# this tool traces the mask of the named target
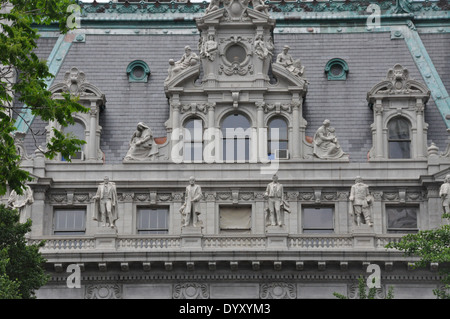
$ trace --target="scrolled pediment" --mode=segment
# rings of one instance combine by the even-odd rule
[[[399,64],[396,64],[393,68],[389,70],[387,74],[386,79],[378,83],[369,91],[366,98],[370,101],[376,96],[382,96],[391,97],[400,96],[404,97],[405,95],[414,96],[423,96],[427,101],[430,95],[430,90],[423,84],[415,80],[410,78],[408,69],[405,68]]]
[[[53,97],[58,97],[65,93],[68,93],[81,99],[86,98],[91,99],[95,99],[105,102],[105,96],[100,89],[86,81],[86,76],[84,72],[80,71],[75,66],[72,69],[66,72],[64,77],[64,81],[56,84],[49,88],[49,91],[52,93]]]

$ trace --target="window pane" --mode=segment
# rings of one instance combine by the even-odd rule
[[[202,120],[198,119],[191,119],[186,122],[184,128],[185,128],[184,135],[184,141],[186,142],[190,141],[195,142],[202,142],[203,138],[203,124]]]
[[[390,142],[389,143],[389,158],[396,159],[406,159],[411,157],[410,144],[412,143],[408,142],[392,141]]]
[[[333,226],[333,207],[304,207],[303,210],[303,230],[306,232],[333,232],[334,227]]]
[[[66,127],[63,127],[62,131],[67,134],[70,133],[74,135],[77,139],[85,140],[85,129],[84,125],[78,122],[76,122],[72,125],[70,125]]]
[[[285,120],[280,118],[276,118],[272,120],[271,120],[269,124],[269,140],[275,139],[282,140],[287,140],[288,138],[287,129],[287,125]]]
[[[250,156],[250,137],[251,133],[250,128],[250,124],[246,117],[240,114],[234,114],[229,116],[223,121],[222,126],[222,133],[223,137],[222,148],[223,159],[226,161],[242,161],[249,160]]]
[[[391,207],[386,207],[387,217],[388,230],[391,232],[400,232],[417,231],[417,216],[419,207],[413,206],[405,206],[401,207],[389,206]]]
[[[86,209],[57,209],[54,213],[54,234],[84,234],[85,230],[85,223]]]
[[[168,234],[168,208],[160,208],[156,209],[148,208],[138,208],[138,224],[137,226],[139,234]]]
[[[388,125],[389,133],[389,139],[402,140],[409,140],[410,136],[410,126],[408,120],[407,120],[403,118],[395,118],[390,121]]]
[[[245,49],[241,46],[236,44],[229,47],[226,52],[226,57],[229,62],[234,63],[232,62],[236,62],[240,63],[244,61],[246,57],[246,53]]]

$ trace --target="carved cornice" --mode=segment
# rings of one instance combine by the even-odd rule
[[[383,1],[375,0],[360,0],[358,1],[347,1],[343,2],[337,1],[324,2],[314,1],[310,2],[298,1],[269,1],[265,2],[269,15],[280,13],[298,13],[308,15],[313,15],[317,13],[348,13],[352,15],[367,15],[366,11],[369,5],[374,4],[379,6],[383,14],[413,13],[414,14],[430,13],[450,10],[450,4],[443,1],[434,2],[426,1],[390,0]],[[181,14],[195,14],[200,16],[204,15],[209,3],[207,2],[197,2],[193,3],[188,0],[187,2],[147,2],[143,1],[136,3],[131,3],[127,2],[121,3],[99,3],[95,1],[91,3],[81,3],[82,13],[82,17],[86,17],[92,15],[148,15],[153,15],[163,14],[167,16]]]

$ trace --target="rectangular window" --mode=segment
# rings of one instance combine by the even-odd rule
[[[321,207],[315,206],[313,207],[303,207],[303,217],[302,215],[303,231],[305,233],[334,233],[334,207]]]
[[[85,225],[86,217],[86,208],[75,208],[71,209],[55,209],[54,214],[54,235],[84,235],[86,229]]]
[[[168,234],[168,223],[169,209],[164,207],[165,208],[138,208],[137,215],[137,228],[138,234]]]
[[[387,222],[387,231],[390,233],[412,233],[418,231],[417,218],[419,210],[419,206],[397,206],[393,205],[391,206],[386,206]]]
[[[219,223],[220,231],[223,233],[231,232],[236,233],[250,233],[251,229],[251,217],[252,211],[251,206],[239,206],[241,207],[233,206],[221,206],[219,214]]]

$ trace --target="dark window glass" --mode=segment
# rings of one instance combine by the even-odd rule
[[[246,56],[246,52],[244,48],[241,46],[236,44],[229,47],[226,52],[226,58],[229,62],[234,63],[234,62],[241,63],[245,60]]]
[[[198,119],[191,119],[186,122],[184,126],[185,130],[184,135],[184,159],[188,161],[202,161],[203,155],[203,124],[202,120]]]
[[[250,156],[250,123],[246,117],[240,114],[233,114],[224,119],[222,126],[222,143],[223,147],[222,150],[223,160],[228,161],[244,161],[249,160]]]
[[[387,206],[386,208],[388,232],[393,233],[404,233],[417,232],[418,229],[417,224],[417,219],[419,208],[418,206]]]
[[[85,235],[85,228],[86,208],[78,209],[56,209],[54,212],[54,235]]]
[[[137,221],[138,219],[137,229],[139,234],[168,234],[168,208],[138,208],[138,214]]]
[[[388,124],[388,132],[389,154],[389,158],[396,159],[406,159],[411,157],[411,147],[410,130],[410,126],[409,121],[404,118],[399,117],[391,120]]]
[[[281,118],[274,118],[269,122],[268,129],[268,153],[269,159],[274,159],[276,149],[284,150],[288,150],[288,129],[287,124],[285,120]]]
[[[304,207],[303,210],[302,222],[303,226],[303,233],[334,233],[334,209],[331,207]]]

